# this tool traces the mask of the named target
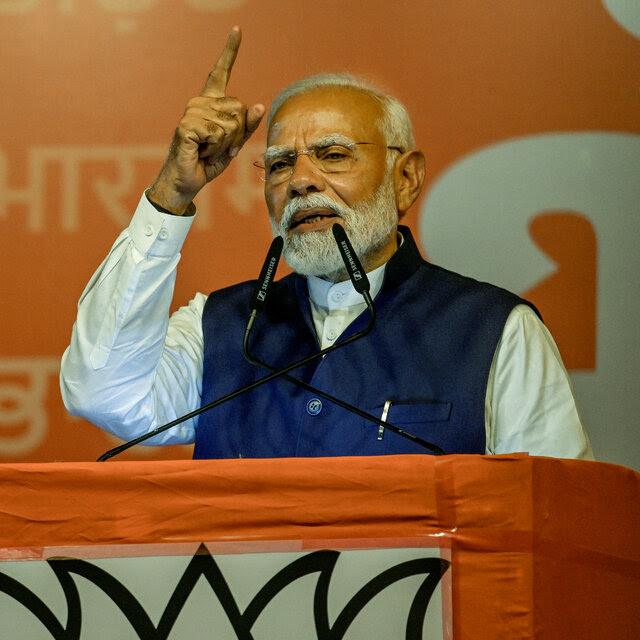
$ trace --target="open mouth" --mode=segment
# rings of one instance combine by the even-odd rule
[[[299,210],[293,217],[289,229],[293,229],[303,225],[312,225],[324,220],[338,217],[334,212],[328,209],[324,209],[320,210],[316,209]]]

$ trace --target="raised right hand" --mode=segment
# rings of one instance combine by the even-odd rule
[[[173,213],[182,214],[202,187],[222,173],[257,128],[265,111],[264,104],[255,104],[248,108],[239,99],[226,96],[226,89],[241,41],[240,27],[234,27],[221,54],[212,70],[200,95],[190,100],[176,130],[165,164],[148,192],[148,196],[152,202]]]

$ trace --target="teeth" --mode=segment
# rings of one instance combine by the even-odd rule
[[[296,222],[291,224],[291,228],[294,228],[300,225],[307,224],[313,224],[323,219],[337,217],[332,213],[323,214],[325,213],[320,213],[315,215],[311,215]]]

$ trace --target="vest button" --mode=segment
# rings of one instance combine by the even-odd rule
[[[309,400],[306,406],[306,409],[309,415],[316,416],[321,412],[323,406],[321,400],[317,398],[312,398],[314,399]]]

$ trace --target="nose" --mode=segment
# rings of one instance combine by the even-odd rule
[[[306,195],[310,193],[316,193],[324,190],[325,185],[324,180],[324,175],[308,155],[300,153],[298,156],[293,168],[287,187],[287,194],[289,198],[293,198]]]

